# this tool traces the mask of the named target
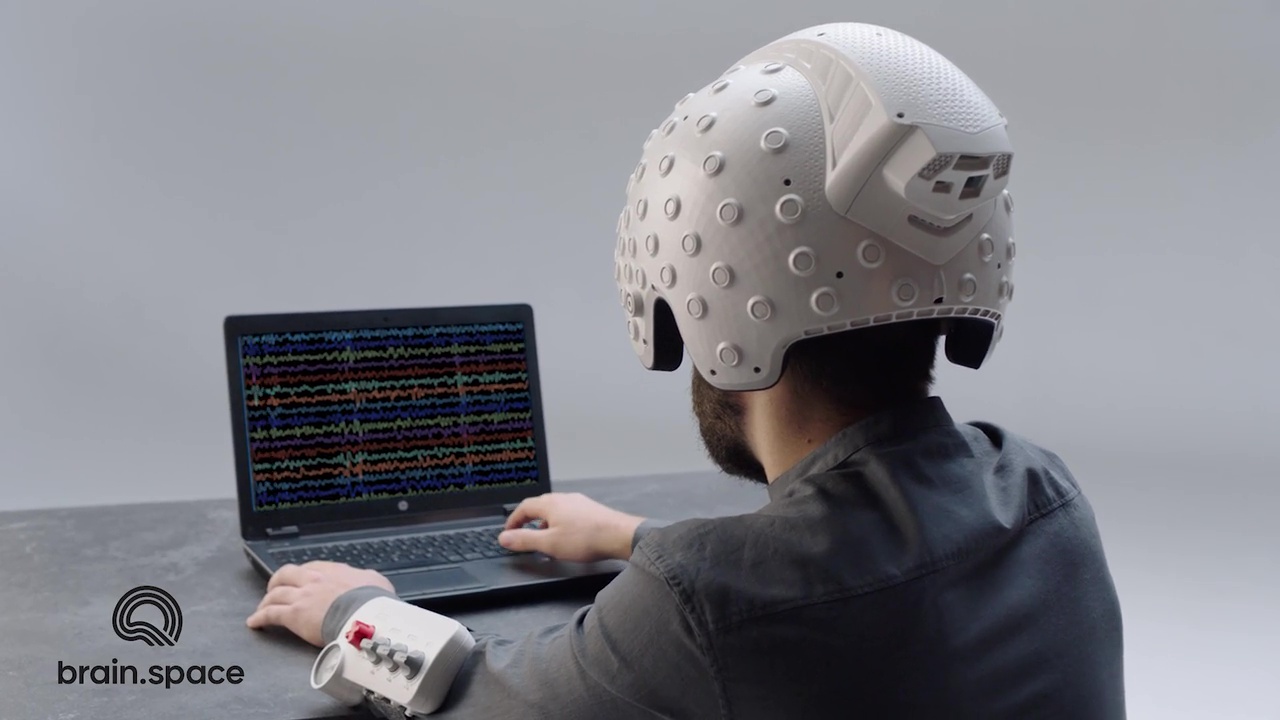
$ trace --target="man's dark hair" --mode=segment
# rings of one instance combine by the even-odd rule
[[[941,326],[938,320],[915,320],[852,330],[800,340],[787,350],[784,372],[802,392],[838,413],[874,413],[904,402],[927,397],[934,379],[933,374]]]

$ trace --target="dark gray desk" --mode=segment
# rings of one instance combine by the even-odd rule
[[[316,650],[286,634],[253,632],[243,622],[260,600],[265,582],[251,570],[240,549],[235,501],[213,500],[0,513],[0,719],[40,718],[124,720],[128,718],[269,718],[279,720],[341,716],[350,711],[309,687],[307,677]],[[632,513],[668,519],[735,514],[754,510],[766,503],[765,489],[709,473],[559,482],[557,490],[583,492],[607,504]],[[128,685],[58,684],[58,664],[111,666],[113,658],[138,667],[144,676],[151,665],[240,665],[245,677],[239,685]],[[182,607],[184,626],[174,647],[152,647],[119,639],[110,626],[115,604],[126,591],[140,585],[156,585],[170,592]],[[568,619],[573,610],[591,601],[588,593],[524,604],[465,609],[451,614],[475,630],[512,635]]]

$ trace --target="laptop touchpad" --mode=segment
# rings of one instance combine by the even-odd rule
[[[404,595],[413,594],[432,594],[448,591],[485,587],[485,583],[479,581],[467,571],[457,567],[444,568],[398,573],[389,576],[398,594]]]

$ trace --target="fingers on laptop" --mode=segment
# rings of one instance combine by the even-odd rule
[[[550,549],[547,535],[537,530],[517,529],[504,531],[501,536],[500,543],[508,549],[519,552],[538,551],[546,552]]]
[[[548,511],[548,506],[551,500],[550,494],[544,494],[539,496],[528,498],[519,503],[506,520],[505,529],[511,529],[520,528],[532,521],[543,519]]]

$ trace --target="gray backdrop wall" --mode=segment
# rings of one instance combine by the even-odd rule
[[[982,373],[944,367],[938,388],[957,416],[1000,422],[1058,451],[1071,464],[1097,509],[1125,609],[1131,714],[1138,718],[1280,718],[1280,701],[1268,689],[1280,671],[1277,501],[1275,288],[1280,252],[1273,222],[1280,155],[1280,61],[1270,45],[1280,14],[1273,0],[1201,2],[870,0],[866,2],[400,2],[365,0],[79,1],[1,0],[0,25],[0,509],[232,495],[233,475],[219,322],[229,313],[526,301],[537,310],[553,473],[559,479],[706,468],[687,406],[688,373],[646,374],[629,349],[611,278],[613,227],[642,139],[684,93],[704,85],[748,51],[786,32],[829,20],[867,20],[901,29],[936,47],[972,75],[1009,117],[1014,141],[1018,291],[1003,344]]]

